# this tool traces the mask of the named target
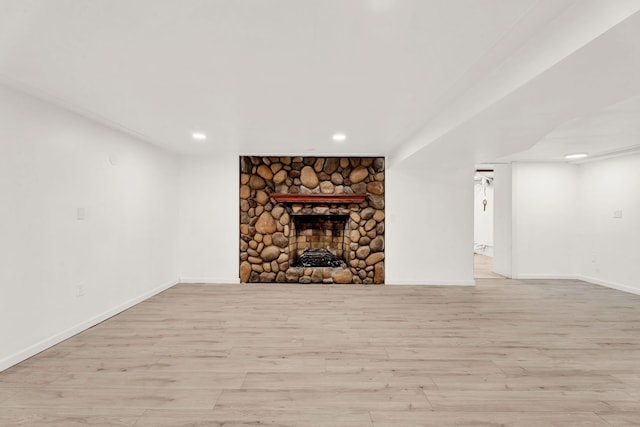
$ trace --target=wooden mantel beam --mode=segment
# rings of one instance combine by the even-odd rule
[[[288,194],[278,193],[271,196],[277,201],[275,202],[284,203],[309,203],[338,204],[361,203],[367,199],[367,194],[324,194],[320,193],[308,194]]]

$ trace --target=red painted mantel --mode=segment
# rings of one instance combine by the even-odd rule
[[[286,194],[280,193],[271,195],[278,203],[315,203],[338,204],[361,203],[366,200],[367,194],[324,194],[320,193],[308,194]]]

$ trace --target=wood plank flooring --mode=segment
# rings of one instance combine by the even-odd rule
[[[479,279],[496,278],[500,279],[505,277],[494,272],[493,271],[493,257],[481,254],[474,253],[474,278]]]
[[[503,279],[481,279],[476,287],[345,286],[325,285],[179,285],[0,374],[0,426],[245,426],[249,425],[316,426],[640,426],[640,297],[576,281],[522,281]]]

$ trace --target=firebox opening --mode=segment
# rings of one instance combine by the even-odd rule
[[[344,266],[344,261],[340,260],[331,250],[322,248],[308,248],[304,249],[292,266],[295,267],[339,267]]]
[[[349,253],[346,235],[346,231],[348,215],[295,215],[292,222],[293,228],[290,251],[294,258],[291,266],[298,267],[340,267],[345,265],[345,255]]]

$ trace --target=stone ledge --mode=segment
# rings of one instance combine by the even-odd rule
[[[301,283],[306,284],[311,283],[322,284],[334,284],[332,283],[344,284],[353,283],[353,274],[350,268],[344,266],[342,267],[290,267],[286,273],[286,279],[288,283]]]

